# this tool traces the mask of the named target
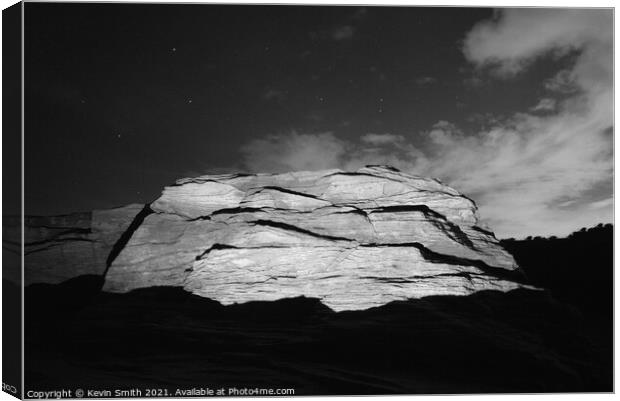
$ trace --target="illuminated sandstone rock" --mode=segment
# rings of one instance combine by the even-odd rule
[[[338,170],[248,175],[212,175],[178,180],[175,185],[165,188],[161,197],[150,205],[152,211],[137,228],[112,262],[105,279],[104,291],[125,292],[138,288],[157,286],[180,286],[195,294],[216,300],[224,304],[302,296],[315,297],[334,310],[364,309],[397,300],[435,295],[465,295],[482,290],[508,291],[520,287],[518,268],[511,255],[500,246],[492,233],[477,227],[476,205],[471,200],[436,180],[407,175],[388,167],[372,166],[351,173]]]

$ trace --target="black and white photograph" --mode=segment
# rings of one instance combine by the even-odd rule
[[[20,399],[95,398],[165,398],[614,393],[614,7],[610,6],[503,6],[392,4],[290,4],[25,1],[6,5],[2,13],[2,360],[3,392]]]

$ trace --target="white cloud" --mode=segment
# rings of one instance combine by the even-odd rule
[[[407,141],[402,136],[390,134],[366,134],[359,137],[357,141],[349,141],[338,138],[332,132],[320,133],[299,133],[294,131],[287,134],[274,135],[263,138],[257,138],[245,144],[241,150],[244,165],[249,171],[260,172],[278,172],[302,170],[317,170],[335,168],[354,170],[369,164],[384,164],[396,166],[404,170],[411,171],[419,166],[425,165],[425,156],[423,152]]]
[[[552,111],[555,109],[556,105],[556,100],[551,98],[542,98],[534,107],[530,108],[530,111],[534,112],[539,111]]]
[[[613,208],[613,204],[614,200],[612,196],[611,198],[607,198],[602,200],[592,202],[588,204],[588,208],[593,209]]]
[[[282,172],[300,170],[319,170],[341,165],[341,159],[345,154],[348,144],[336,137],[330,132],[315,134],[300,134],[295,132],[285,135],[274,135],[253,140],[246,144],[241,149],[245,165],[250,171],[265,172]]]
[[[564,54],[572,50],[581,50],[587,53],[597,53],[597,44],[611,45],[613,38],[613,14],[611,10],[591,9],[527,8],[505,9],[498,11],[492,20],[482,22],[475,26],[466,37],[463,51],[469,60],[479,65],[495,65],[499,73],[508,74],[518,73],[525,68],[536,58],[553,51],[557,54]],[[606,54],[598,53],[603,57],[611,58],[611,53]]]
[[[444,146],[448,146],[463,138],[463,133],[453,124],[446,121],[442,120],[433,125],[432,129],[427,134],[432,143],[436,145]]]
[[[394,143],[399,143],[404,141],[405,139],[403,136],[386,133],[387,134],[379,134],[369,133],[360,137],[360,140],[365,143],[373,145],[382,145]]]
[[[588,226],[597,223],[602,217],[601,213],[592,214],[575,208],[565,209],[558,207],[559,199],[577,199],[602,180],[610,180],[612,171],[610,138],[603,133],[604,125],[598,121],[578,115],[570,116],[565,115],[543,118],[523,114],[474,136],[455,135],[453,131],[434,128],[429,135],[434,145],[426,153],[428,162],[426,166],[414,166],[417,173],[439,177],[474,198],[480,206],[481,215],[493,229],[503,236],[566,234],[582,225],[582,220],[590,220]],[[602,221],[609,221],[611,214],[610,208],[606,218]]]
[[[544,86],[547,90],[560,93],[572,93],[576,91],[576,86],[572,75],[572,71],[568,70],[561,70],[555,75],[544,82]]]
[[[543,99],[533,110],[557,110],[542,117],[522,112],[488,130],[444,146],[440,151],[444,161],[429,167],[431,172],[448,177],[464,191],[477,193],[482,215],[488,219],[492,227],[506,235],[525,235],[528,229],[533,234],[565,234],[583,225],[591,225],[599,221],[611,221],[612,208],[588,208],[584,202],[577,202],[578,207],[558,208],[558,199],[578,199],[599,183],[611,180],[613,175],[612,140],[609,130],[613,125],[612,14],[610,10],[523,9],[506,9],[496,15],[493,21],[482,23],[473,28],[465,40],[464,52],[470,61],[483,68],[491,67],[502,75],[518,74],[540,56],[547,53],[564,54],[569,51],[576,52],[575,65],[558,73],[544,84],[546,89],[572,95],[560,103]],[[442,163],[458,156],[459,162]]]

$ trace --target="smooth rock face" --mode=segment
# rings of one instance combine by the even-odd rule
[[[499,245],[493,234],[477,227],[476,206],[471,200],[437,181],[408,175],[387,167],[367,167],[354,172],[335,170],[278,174],[238,175],[212,175],[180,180],[173,186],[165,188],[161,197],[151,204],[152,214],[148,215],[113,262],[107,273],[104,289],[111,292],[124,292],[143,287],[158,286],[181,286],[190,292],[228,304],[259,300],[272,300],[300,296],[315,297],[336,311],[371,308],[396,300],[436,295],[465,295],[485,289],[507,291],[523,286],[506,278],[518,268],[511,255]]]
[[[24,223],[25,227],[24,237],[24,277],[25,285],[37,283],[45,283],[56,284],[71,278],[83,275],[103,275],[107,266],[107,260],[114,246],[120,238],[127,230],[134,219],[145,205],[133,204],[124,207],[58,216],[26,216]]]

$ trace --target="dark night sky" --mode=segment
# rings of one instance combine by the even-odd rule
[[[30,214],[57,214],[155,200],[164,186],[181,177],[223,171],[269,169],[270,164],[255,161],[262,156],[248,155],[253,149],[261,138],[271,138],[276,153],[284,136],[294,133],[333,140],[344,147],[335,166],[320,159],[310,167],[346,167],[347,152],[373,152],[359,147],[368,133],[400,138],[398,153],[410,145],[427,151],[427,135],[444,121],[459,127],[456,134],[468,137],[504,118],[513,118],[519,111],[526,112],[548,95],[548,86],[541,84],[578,62],[581,53],[572,51],[541,55],[516,77],[496,79],[469,59],[463,49],[466,36],[477,24],[494,16],[491,9],[391,7],[358,7],[78,4],[26,3],[25,129],[26,161],[26,212]],[[610,194],[609,180],[601,180],[577,194],[555,194],[565,202],[589,202],[604,201]],[[465,192],[484,195],[485,189],[464,185]],[[554,100],[570,99],[569,91],[556,91]],[[447,182],[460,190],[459,180],[446,173]]]

